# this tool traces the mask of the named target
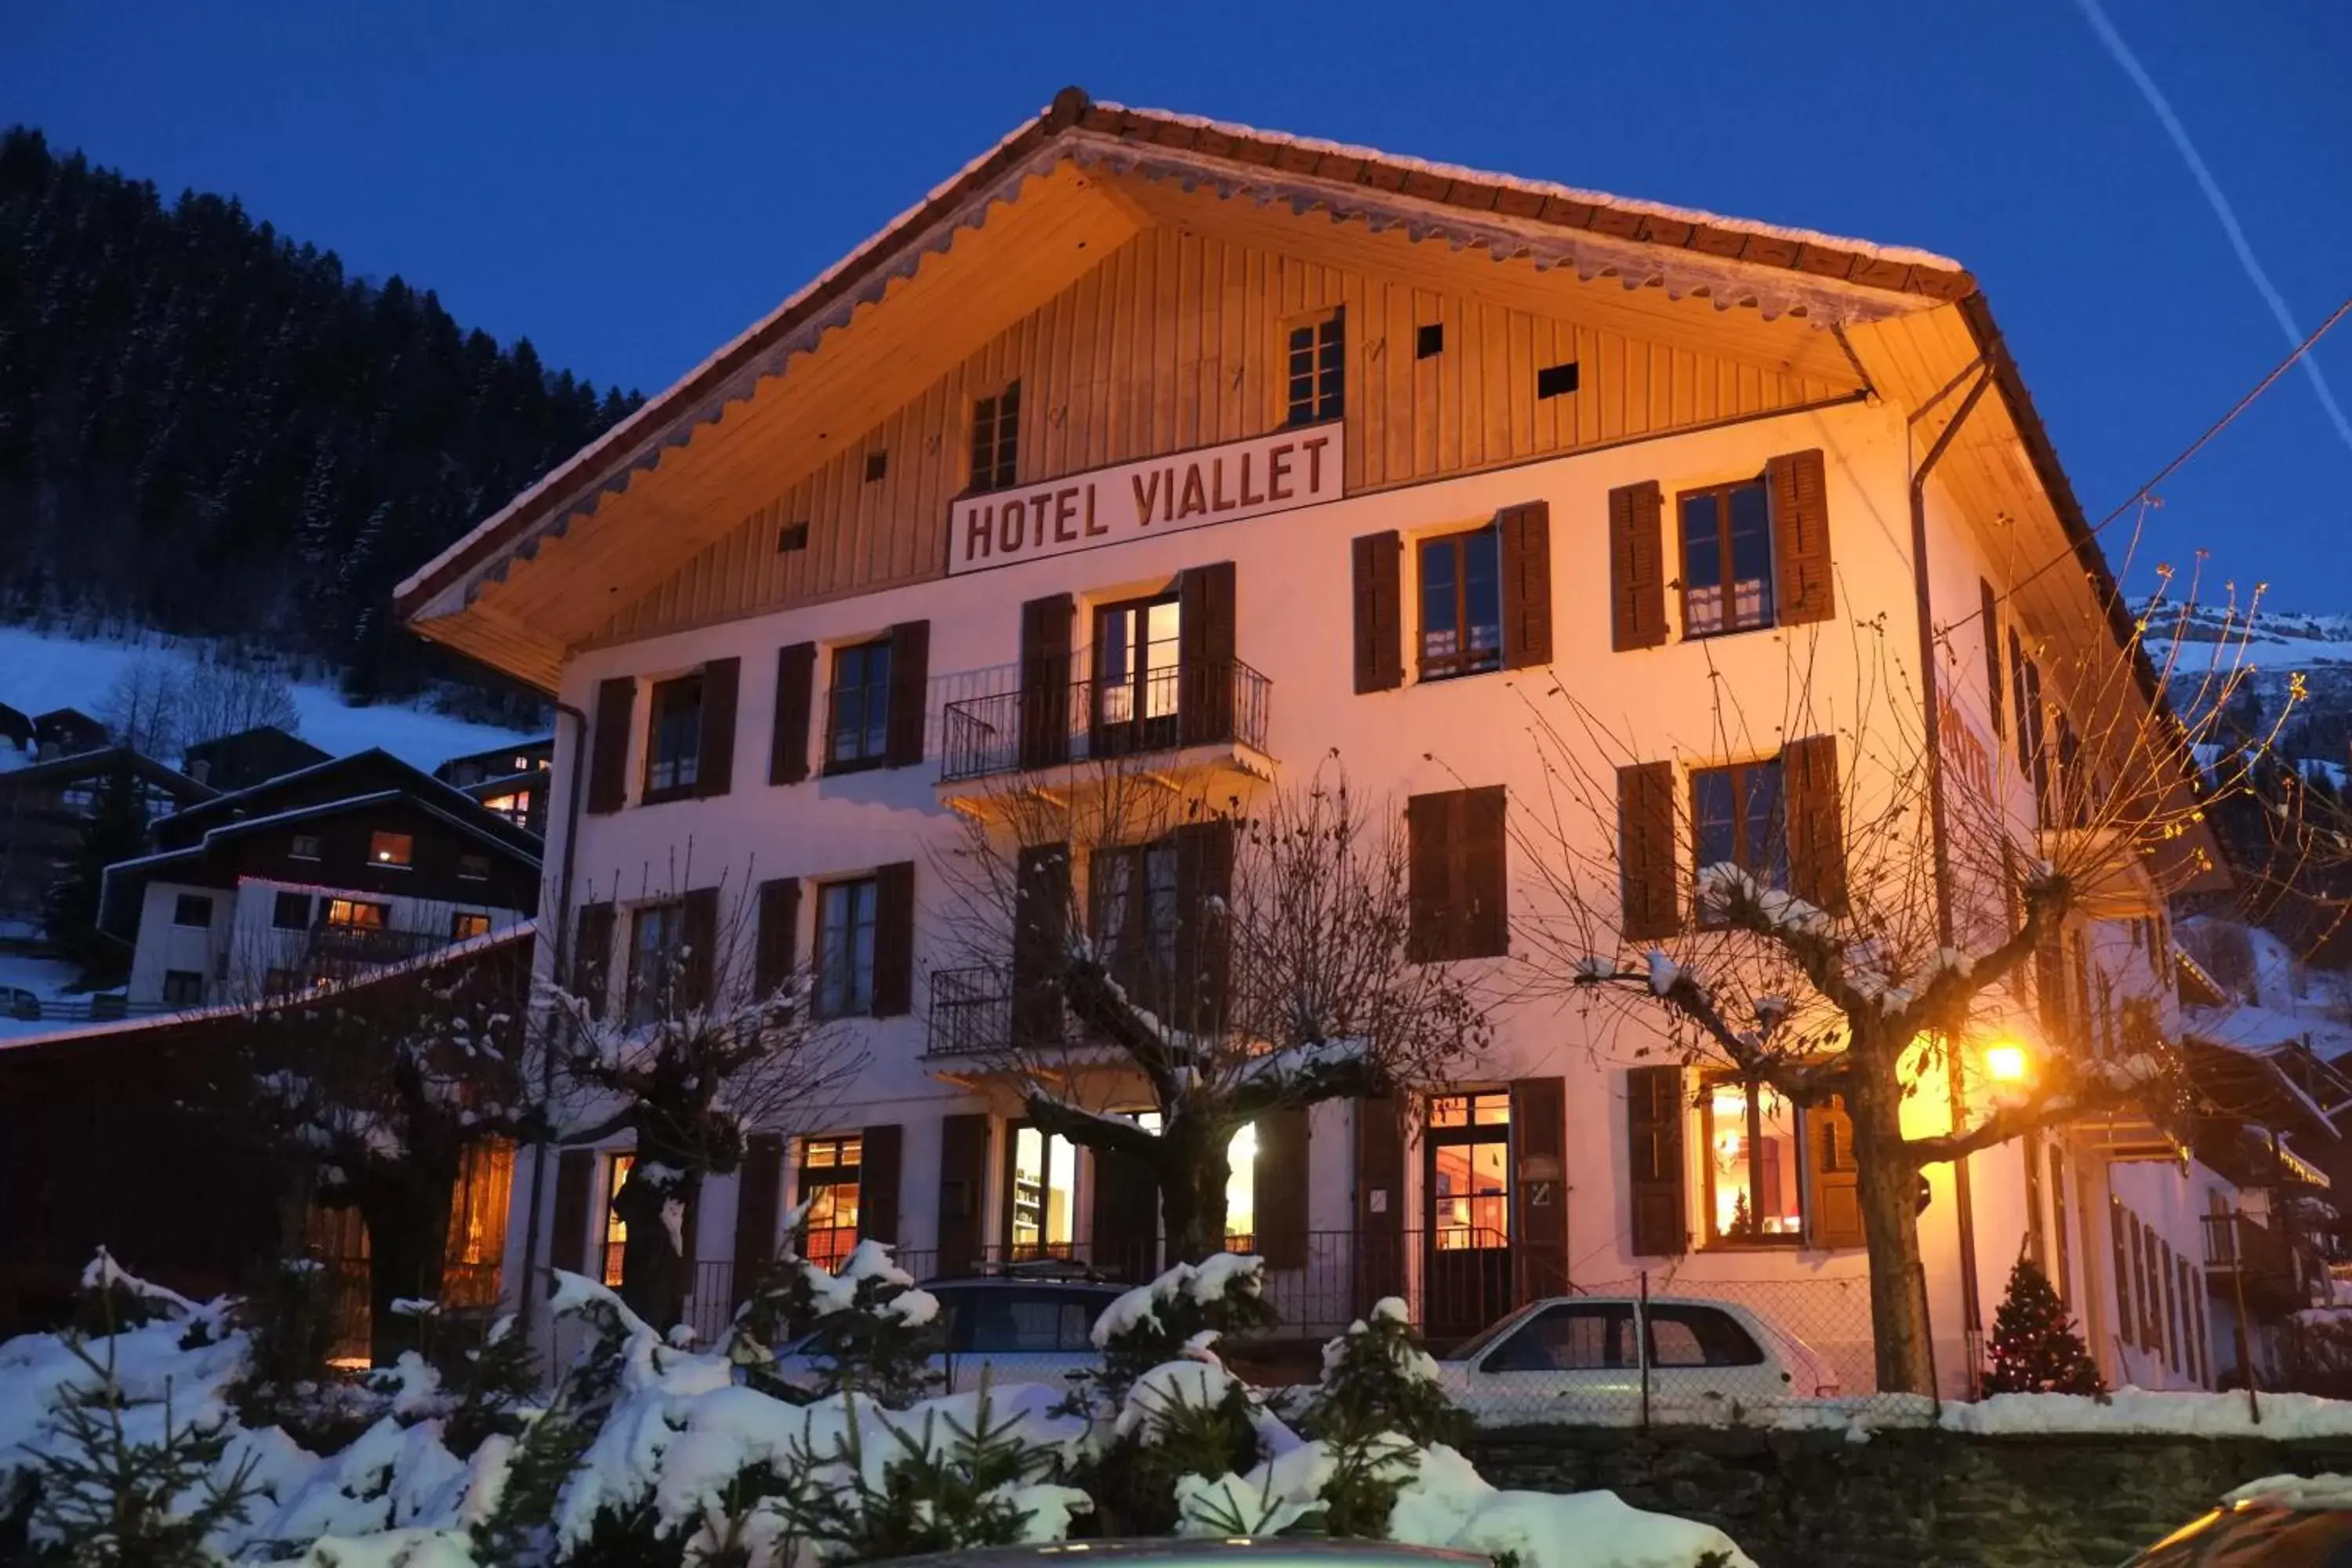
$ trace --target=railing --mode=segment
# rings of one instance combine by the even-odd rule
[[[121,994],[102,994],[79,1000],[41,999],[21,992],[12,1000],[0,1004],[0,1016],[20,1022],[58,1022],[81,1023],[115,1021],[128,1017],[151,1016],[187,1010],[179,1005],[165,1003],[128,1003]]]
[[[949,703],[943,712],[941,783],[956,783],[1009,773],[1167,752],[1196,745],[1233,742],[1265,748],[1271,681],[1238,660],[1203,660],[1155,670],[1137,680],[1111,683],[1090,679],[1034,687]]]
[[[404,963],[450,945],[452,938],[445,933],[382,928],[324,925],[312,929],[305,947],[305,963],[317,972],[373,968]]]
[[[2249,1309],[2266,1313],[2294,1310],[2312,1304],[2296,1247],[2289,1237],[2242,1214],[2203,1215],[2209,1279],[2217,1290],[2242,1291]]]
[[[932,973],[927,1054],[933,1056],[970,1056],[1002,1050],[1011,1042],[1013,989],[1009,969],[998,966],[980,966]]]

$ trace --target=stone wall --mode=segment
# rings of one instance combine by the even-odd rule
[[[1499,1487],[1561,1491],[1608,1489],[1633,1505],[1707,1521],[1726,1531],[1764,1568],[2005,1568],[2118,1563],[2210,1508],[2219,1496],[2251,1480],[2281,1473],[2352,1472],[2352,1444],[2105,1436],[1969,1436],[1936,1431],[1879,1431],[1862,1443],[1839,1433],[1767,1433],[1749,1430],[1633,1430],[1547,1427],[1483,1433],[1467,1450],[1484,1476]]]

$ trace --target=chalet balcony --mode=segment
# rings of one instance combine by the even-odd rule
[[[2299,1249],[2289,1236],[2242,1215],[2217,1215],[2204,1216],[2208,1288],[2215,1294],[2232,1300],[2242,1295],[2249,1312],[2263,1320],[2310,1306],[2313,1292]]]
[[[1167,665],[1128,681],[1088,679],[1019,689],[949,703],[943,712],[940,795],[950,805],[978,810],[994,787],[1024,774],[1067,773],[1078,763],[1119,772],[1130,762],[1140,774],[1173,779],[1230,772],[1263,781],[1273,776],[1267,744],[1272,682],[1238,659]]]
[[[387,928],[324,925],[312,929],[304,946],[302,966],[316,978],[343,978],[420,958],[450,944],[451,937],[446,932],[408,931]]]
[[[932,973],[926,1055],[945,1058],[971,1058],[1004,1050],[1011,1039],[1013,990],[1008,967],[979,966]]]

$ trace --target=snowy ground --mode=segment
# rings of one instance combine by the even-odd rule
[[[315,685],[296,685],[294,694],[303,740],[338,756],[377,746],[415,765],[429,769],[450,757],[502,746],[525,736],[404,706],[349,706],[332,688]],[[119,671],[139,657],[157,653],[163,645],[140,646],[125,642],[82,640],[22,627],[0,626],[0,701],[32,716],[67,706],[98,716]]]
[[[68,996],[64,988],[77,977],[76,966],[67,963],[0,950],[0,1044],[14,1038],[55,1032],[71,1026],[54,1020],[36,1021],[16,1018],[9,1005],[13,999],[5,994],[13,990],[29,991],[41,1000],[87,1000],[83,995]]]

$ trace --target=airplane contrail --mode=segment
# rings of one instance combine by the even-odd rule
[[[2291,344],[2300,344],[2304,334],[2296,326],[2289,308],[2260,264],[2231,205],[2167,99],[2107,17],[2097,0],[2077,0],[2077,5],[2108,52],[2140,91],[2188,166],[2220,222],[2245,273],[2260,293]],[[2318,399],[2347,447],[2352,448],[2352,426],[2315,358],[2307,354],[2300,362]]]

